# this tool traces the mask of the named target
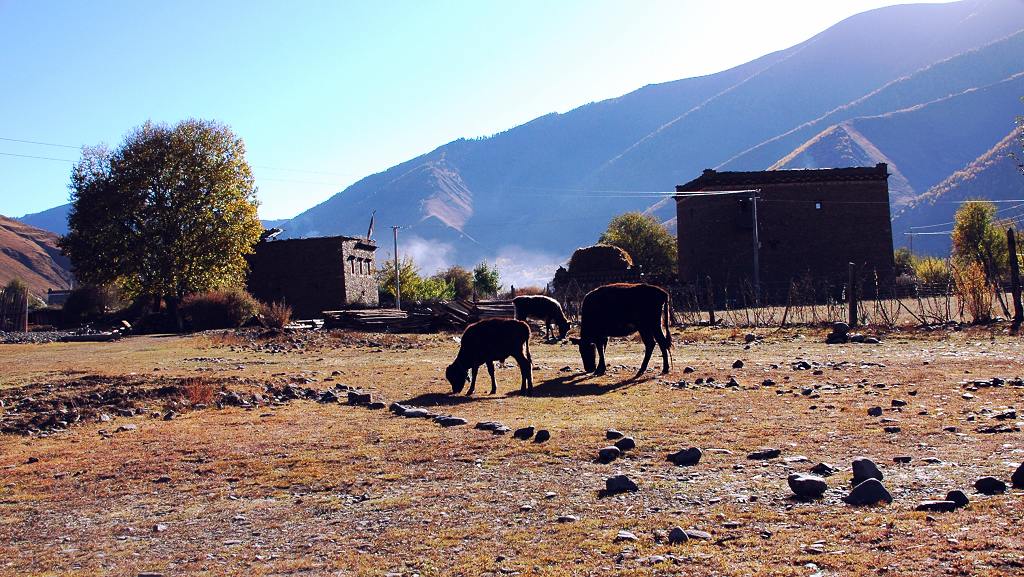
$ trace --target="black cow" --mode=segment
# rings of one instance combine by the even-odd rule
[[[551,340],[552,336],[552,324],[557,324],[559,331],[558,341],[564,339],[570,325],[568,320],[565,316],[558,301],[550,297],[541,295],[526,295],[513,298],[513,303],[515,310],[515,318],[525,322],[529,317],[545,321],[546,333],[546,339]]]
[[[638,331],[645,346],[645,356],[636,377],[642,376],[648,365],[656,342],[660,348],[663,359],[663,375],[670,370],[669,352],[672,346],[669,328],[670,301],[668,293],[662,288],[647,284],[618,283],[603,286],[593,290],[585,296],[581,309],[580,338],[571,341],[578,345],[585,370],[599,376],[605,373],[605,349],[609,336],[623,337]],[[595,352],[599,357],[599,362],[595,364]]]
[[[470,386],[466,394],[470,395],[474,392],[479,366],[485,362],[492,382],[491,394],[496,393],[496,386],[493,361],[503,362],[509,357],[514,358],[519,366],[522,378],[521,391],[525,392],[532,391],[533,386],[532,371],[532,359],[529,349],[530,328],[526,323],[518,320],[503,318],[493,318],[479,321],[468,326],[462,336],[460,349],[456,358],[446,369],[446,377],[452,387],[453,393],[460,393],[466,382],[470,381]]]

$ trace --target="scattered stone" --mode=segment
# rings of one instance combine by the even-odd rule
[[[937,458],[933,457],[928,457],[922,460],[928,464],[935,464],[935,465],[944,463],[943,462],[943,461]]]
[[[689,539],[687,532],[680,527],[674,527],[668,532],[667,539],[669,544],[678,544],[687,542]]]
[[[38,461],[40,460],[36,457],[32,456],[25,461],[25,464],[32,464],[40,462]]]
[[[619,439],[613,444],[623,452],[636,448],[636,441],[631,437],[627,436]]]
[[[1013,409],[1009,409],[993,415],[993,418],[997,420],[1013,420],[1017,419],[1017,412]]]
[[[900,399],[892,399],[891,402],[891,406],[894,407],[904,407],[908,405],[908,402],[904,400]]]
[[[810,469],[810,472],[815,475],[823,477],[827,477],[833,475],[837,469],[832,465],[828,463],[822,462],[816,465]]]
[[[134,424],[125,424],[119,426],[114,432],[123,432],[136,431],[138,426]]]
[[[787,479],[788,484],[794,494],[801,498],[808,499],[813,499],[820,498],[827,489],[827,484],[823,478],[817,476],[798,473],[794,473],[789,475]]]
[[[809,460],[806,456],[802,455],[792,455],[794,456],[785,457],[782,462],[789,464],[793,464],[809,462]]]
[[[527,426],[515,430],[513,435],[516,439],[523,440],[527,440],[533,437],[536,429],[532,426]]]
[[[873,417],[878,417],[882,415],[884,410],[879,406],[875,406],[868,409],[867,414]]]
[[[327,404],[332,403],[337,403],[339,400],[338,396],[331,390],[326,390],[321,392],[318,398],[319,403]]]
[[[740,369],[744,367],[744,362],[741,360],[737,360],[733,363],[732,368],[736,369]]]
[[[461,426],[467,424],[467,420],[463,418],[459,417],[446,415],[436,417],[434,419],[440,426],[445,427]]]
[[[757,336],[753,333],[746,333],[744,337],[744,341],[748,344],[754,342],[757,338]]]
[[[623,433],[617,430],[613,429],[608,429],[606,432],[606,439],[610,440],[621,439],[624,435]]]
[[[1011,483],[1014,488],[1024,488],[1024,463],[1022,463],[1014,472],[1011,477]]]
[[[152,530],[154,532],[163,532],[167,530],[168,526],[165,524],[158,524],[160,523],[153,525]]]
[[[845,502],[851,505],[871,505],[883,501],[890,504],[893,500],[891,495],[878,478],[869,478],[854,487],[848,496],[844,498]]]
[[[348,404],[352,405],[363,406],[368,405],[372,401],[371,394],[355,391],[348,391]]]
[[[1007,489],[1007,486],[1005,482],[992,476],[987,476],[981,478],[976,481],[974,486],[978,492],[987,495],[993,495],[1005,493]]]
[[[869,479],[883,480],[884,476],[875,463],[870,459],[863,457],[854,458],[852,465],[853,476],[852,485],[858,485]]]
[[[880,344],[880,339],[876,337],[872,336],[868,336],[864,338],[862,342],[865,344]]]
[[[152,483],[163,484],[168,483],[171,481],[171,477],[166,475],[163,475],[153,479]]]
[[[579,517],[574,515],[561,515],[555,520],[559,523],[571,523],[579,521]]]
[[[897,426],[886,426],[883,430],[887,433],[892,433],[892,434],[901,432],[901,427]]]
[[[942,428],[944,432],[948,432],[955,433],[959,431],[959,428],[955,426],[946,426]]]
[[[698,464],[704,453],[698,448],[694,447],[690,447],[668,455],[667,460],[678,466],[692,466]]]
[[[549,431],[545,429],[537,430],[534,440],[535,443],[542,443],[547,441],[552,437]]]
[[[550,491],[549,491],[544,494],[544,498],[547,499],[552,499],[556,497],[557,493]]]
[[[167,412],[163,414],[162,419],[165,421],[169,421],[174,419],[179,415],[174,411],[173,410]]]
[[[608,446],[598,450],[598,462],[605,464],[610,463],[616,459],[621,455],[621,450],[615,446]]]
[[[400,416],[404,414],[404,412],[410,408],[397,402],[392,402],[388,409],[393,413]]]
[[[639,490],[639,488],[635,482],[631,480],[628,476],[620,474],[607,478],[605,482],[605,492],[610,495],[612,495],[627,492],[635,492]]]
[[[897,456],[893,457],[893,461],[896,463],[903,464],[909,463],[912,461],[912,457],[903,455],[904,456]]]
[[[687,366],[685,368],[684,366],[683,373],[686,374],[687,374],[695,372],[695,370],[693,367]]]
[[[776,458],[781,455],[781,450],[777,448],[763,448],[748,454],[747,459],[752,460],[767,460]]]
[[[378,410],[383,409],[387,406],[385,403],[377,401],[378,402],[371,402],[366,405],[366,408],[372,410]]]
[[[712,535],[708,532],[700,530],[689,529],[684,531],[689,540],[696,540],[709,541],[712,539]]]
[[[945,500],[955,503],[956,507],[959,508],[966,507],[969,503],[969,499],[963,491],[959,490],[952,490],[947,493]]]
[[[408,408],[400,415],[407,418],[433,418],[437,416],[437,415],[423,408]]]
[[[928,500],[920,503],[915,507],[915,511],[934,512],[951,512],[958,508],[957,503],[949,500]]]
[[[633,533],[629,531],[625,530],[619,530],[614,540],[616,543],[625,541],[632,542],[638,541],[638,537]]]

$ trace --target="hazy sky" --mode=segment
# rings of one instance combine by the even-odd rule
[[[263,218],[288,218],[328,198],[353,182],[457,138],[494,134],[549,112],[563,112],[592,101],[617,96],[646,85],[719,71],[803,41],[852,14],[898,2],[883,0],[644,0],[372,1],[276,2],[219,0],[151,2],[0,0],[0,215],[19,216],[65,203],[71,163],[80,156],[77,149],[14,142],[10,139],[76,146],[103,142],[116,146],[128,130],[148,120],[174,122],[187,117],[213,118],[229,124],[247,143],[249,161],[255,168]]]

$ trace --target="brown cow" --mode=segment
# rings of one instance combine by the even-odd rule
[[[558,301],[550,297],[542,295],[524,295],[513,298],[513,303],[515,310],[515,319],[525,321],[530,317],[545,321],[546,339],[551,340],[552,336],[552,324],[556,324],[559,328],[559,334],[556,340],[560,341],[564,338],[570,327],[569,321],[565,316]]]
[[[521,391],[527,393],[533,389],[532,368],[532,359],[529,349],[530,328],[526,323],[518,320],[503,318],[493,318],[479,321],[468,326],[462,336],[460,349],[456,358],[446,369],[446,378],[452,386],[453,393],[459,394],[467,381],[471,383],[466,395],[472,394],[475,389],[475,383],[480,365],[486,363],[492,383],[491,394],[496,393],[496,385],[493,361],[503,362],[509,357],[514,358],[519,366],[522,378]]]
[[[623,337],[638,331],[645,346],[645,356],[636,377],[642,376],[648,365],[656,342],[660,348],[663,359],[663,375],[670,370],[669,352],[672,346],[669,328],[669,313],[670,301],[668,293],[662,288],[647,284],[618,283],[603,286],[593,290],[585,296],[581,309],[580,338],[571,341],[579,347],[585,370],[599,376],[605,373],[605,349],[609,337]],[[595,352],[600,357],[595,366]]]

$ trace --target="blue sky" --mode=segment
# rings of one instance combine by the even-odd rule
[[[187,117],[212,118],[229,124],[245,141],[257,179],[262,218],[288,218],[330,197],[353,182],[457,138],[493,134],[550,112],[562,112],[592,101],[618,96],[647,84],[712,73],[803,41],[842,19],[865,10],[898,3],[884,0],[689,0],[420,1],[276,2],[223,0],[155,2],[0,0],[0,214],[18,216],[66,203],[71,160],[79,158],[77,149],[15,142],[10,139],[76,146],[104,142],[116,146],[127,131],[149,119],[173,123]]]

